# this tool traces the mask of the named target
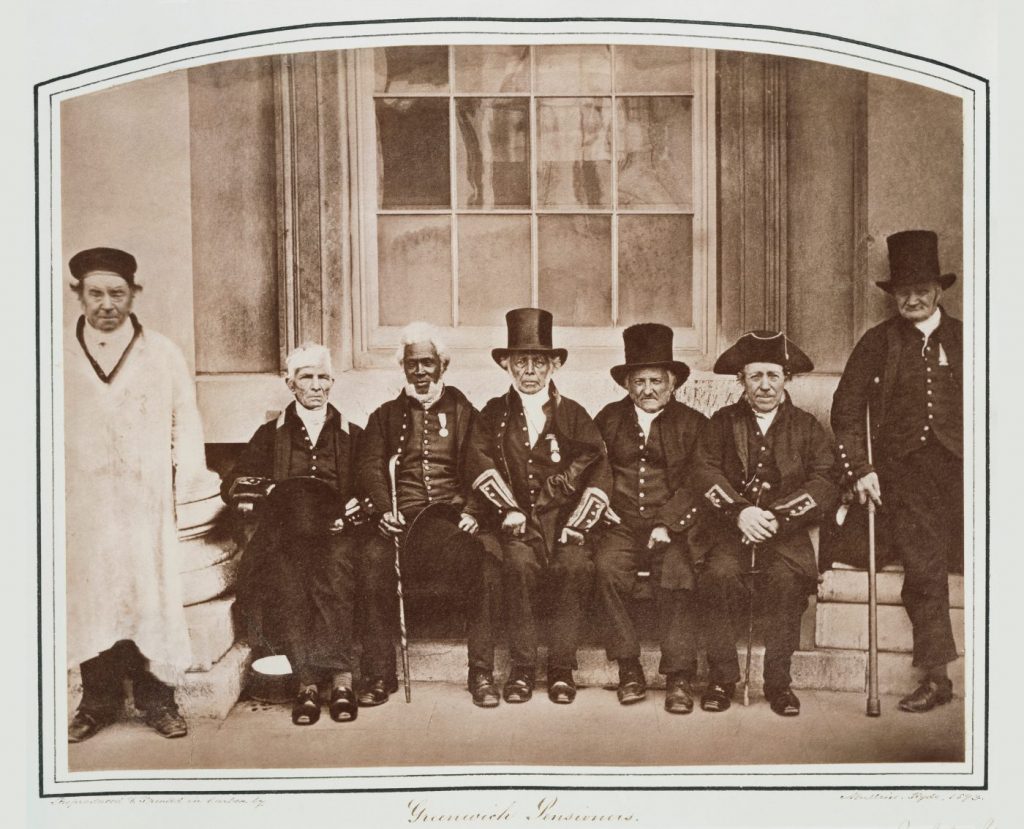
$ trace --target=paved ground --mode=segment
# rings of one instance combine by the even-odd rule
[[[450,683],[414,683],[412,704],[406,704],[400,694],[382,707],[362,710],[356,722],[337,725],[325,712],[318,723],[307,728],[291,725],[288,707],[240,701],[225,720],[196,720],[186,738],[166,741],[139,722],[117,722],[85,743],[68,746],[71,771],[132,769],[315,768],[458,765],[690,766],[732,764],[962,762],[964,751],[964,707],[961,699],[925,715],[904,714],[896,709],[897,697],[882,697],[882,717],[866,718],[863,694],[817,691],[799,691],[803,706],[801,716],[787,720],[774,714],[759,695],[747,709],[737,702],[727,713],[711,714],[698,710],[687,716],[671,716],[662,709],[663,691],[651,691],[646,701],[630,707],[618,706],[613,690],[582,688],[574,705],[558,707],[547,700],[543,687],[530,703],[485,710],[472,706],[467,692]]]

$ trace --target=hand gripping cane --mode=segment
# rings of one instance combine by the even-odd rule
[[[748,616],[745,669],[743,688],[743,706],[749,706],[750,700],[749,688],[752,659],[754,590],[754,579],[757,572],[756,568],[757,544],[751,544],[751,555],[748,590]],[[769,482],[762,482],[755,498],[754,506],[760,508],[762,495],[771,488]]]
[[[396,587],[399,611],[399,628],[405,698],[407,703],[411,703],[411,691],[408,644],[403,593],[401,576],[400,559],[401,539],[396,533],[393,537],[395,552],[395,561]],[[390,458],[388,468],[393,517],[398,520],[398,502],[396,472],[399,458],[397,454]]]
[[[869,494],[867,501],[868,517],[868,615],[869,642],[868,665],[868,695],[865,714],[870,717],[880,716],[881,712],[879,693],[878,668],[878,638],[875,522],[876,504]],[[870,405],[866,410],[866,447],[868,464],[873,464]]]

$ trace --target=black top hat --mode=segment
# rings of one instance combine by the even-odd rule
[[[97,247],[78,252],[69,260],[69,268],[74,279],[79,281],[91,272],[98,271],[111,272],[119,275],[125,279],[130,285],[134,285],[134,278],[137,266],[136,259],[131,254],[118,249],[103,247]]]
[[[781,332],[760,330],[745,333],[719,357],[714,366],[714,372],[721,374],[737,374],[748,364],[758,362],[777,364],[792,375],[813,371],[813,364],[809,357]]]
[[[657,323],[640,323],[628,327],[622,332],[625,355],[624,363],[610,368],[611,377],[620,385],[625,386],[630,370],[641,368],[665,368],[671,370],[676,376],[677,387],[682,385],[690,374],[690,367],[685,363],[673,359],[673,332],[670,327]]]
[[[536,308],[518,308],[506,312],[507,336],[508,347],[492,349],[492,358],[498,363],[512,352],[519,351],[540,352],[559,357],[563,365],[567,359],[567,350],[552,348],[552,332],[553,318],[551,313],[545,310]]]
[[[924,230],[909,230],[896,233],[887,237],[888,253],[890,269],[890,280],[875,282],[879,287],[890,293],[897,287],[935,281],[944,289],[952,285],[956,278],[955,274],[941,274],[938,255],[938,238],[936,232]]]

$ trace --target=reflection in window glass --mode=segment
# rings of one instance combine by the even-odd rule
[[[692,106],[689,97],[627,97],[617,99],[618,142],[617,147],[618,181],[619,207],[667,207],[690,209],[692,202]]]
[[[374,49],[375,92],[397,94],[417,92],[448,92],[448,46],[407,46]]]
[[[450,325],[452,320],[451,287],[451,249],[450,216],[425,216],[385,215],[379,216],[377,229],[379,278],[378,287],[379,320],[382,325],[402,326],[415,318],[443,326]]]
[[[539,278],[539,304],[553,313],[556,326],[609,326],[611,321],[611,220],[607,215],[538,216]]]
[[[455,77],[456,93],[529,92],[529,46],[501,46],[489,45],[485,46],[455,46]]]
[[[504,313],[508,308],[528,306],[530,302],[531,247],[530,242],[530,219],[528,215],[514,216],[460,215],[458,225],[459,299],[459,320],[461,325],[498,326],[503,325]]]
[[[691,50],[679,47],[617,46],[615,56],[615,84],[617,93],[693,92],[692,61]]]
[[[579,46],[535,46],[535,58],[536,72],[535,91],[539,94],[608,94],[611,90],[611,51],[608,45],[583,45]]]
[[[548,207],[610,207],[611,145],[611,100],[599,98],[554,98],[538,100],[538,166],[537,205]]]
[[[458,201],[459,207],[507,207],[528,208],[530,204],[529,131],[529,99],[487,98],[463,98],[456,102],[457,134]]]
[[[384,208],[445,208],[451,206],[448,134],[449,112],[447,99],[421,98],[377,99],[376,104],[378,147],[378,189],[380,206]]]
[[[693,323],[692,298],[692,217],[684,215],[624,215],[619,218],[618,267],[619,288],[618,301],[618,323],[623,326],[645,321],[656,320],[675,327],[690,327]]]

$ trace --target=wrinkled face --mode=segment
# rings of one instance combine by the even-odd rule
[[[776,408],[782,400],[787,380],[782,366],[774,363],[751,363],[746,365],[740,375],[740,380],[743,385],[745,398],[750,406],[758,411],[769,412]]]
[[[512,377],[515,388],[523,394],[534,394],[545,388],[554,367],[553,357],[549,354],[538,352],[512,352],[508,358],[508,369]]]
[[[298,367],[295,372],[293,378],[286,379],[286,384],[299,404],[308,409],[317,409],[326,405],[333,380],[330,369],[322,359],[316,364]]]
[[[675,383],[672,373],[664,368],[641,368],[629,372],[627,380],[627,390],[635,405],[644,411],[650,413],[655,413],[662,410],[668,403],[675,388]]]
[[[911,322],[921,322],[929,318],[935,312],[943,290],[936,280],[894,288],[893,293],[899,314],[905,319]]]
[[[81,281],[80,300],[85,318],[90,326],[101,331],[114,331],[122,325],[130,314],[134,297],[134,291],[127,281],[119,274],[102,271],[94,271],[85,275]]]
[[[407,383],[413,386],[418,394],[425,394],[429,391],[431,384],[439,381],[445,370],[433,344],[429,342],[422,342],[406,345],[404,350],[403,367]]]

